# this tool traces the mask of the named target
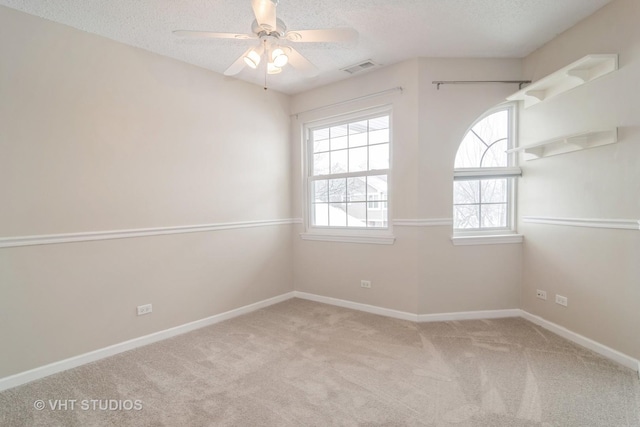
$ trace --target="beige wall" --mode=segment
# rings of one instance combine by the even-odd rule
[[[103,231],[290,218],[289,97],[134,48],[0,6],[0,125],[0,237]],[[290,224],[257,228],[0,249],[0,373],[2,377],[292,291]],[[137,318],[135,306],[152,302],[153,314]]]
[[[616,0],[524,59],[524,73],[527,78],[538,79],[588,54],[595,53],[619,53],[620,70],[600,79],[527,109],[521,111],[521,139],[524,144],[578,132],[619,126],[619,143],[523,163],[523,177],[520,183],[520,215],[554,217],[639,220],[640,215],[640,105],[638,77],[640,73],[640,26],[636,23],[640,12],[640,3],[636,0]],[[579,228],[521,223],[520,228],[525,235],[524,262],[523,309],[636,358],[640,358],[640,339],[637,332],[640,319],[640,233],[632,230]],[[566,308],[552,302],[556,293],[569,297],[569,304]],[[545,302],[534,298],[536,289],[547,290],[549,299]]]
[[[523,60],[471,59],[414,59],[301,94],[289,97],[76,30],[0,7],[0,42],[0,196],[0,237],[116,230],[304,217],[301,127],[306,121],[389,103],[394,114],[391,219],[451,218],[453,158],[464,132],[476,117],[517,89],[508,85],[434,86],[432,80],[537,79],[589,53],[619,53],[621,68],[617,73],[522,112],[520,135],[523,144],[595,127],[620,126],[620,144],[523,163],[518,215],[616,219],[640,219],[640,104],[635,90],[640,69],[640,32],[634,18],[640,15],[640,3],[634,0],[617,0]],[[304,241],[299,236],[305,224],[0,249],[0,373],[2,377],[295,290],[420,314],[520,307],[639,359],[640,347],[635,325],[640,324],[640,243],[637,231],[591,229],[518,223],[526,237],[524,245],[452,246],[450,226],[418,227],[394,226],[394,245]],[[398,86],[405,91],[290,117],[296,113]],[[135,317],[135,306],[149,302],[155,306],[151,316]],[[570,297],[566,309],[551,302],[555,292]],[[550,293],[547,303],[534,298],[538,287]],[[372,280],[373,289],[360,289],[360,279]]]
[[[430,83],[434,80],[473,80],[518,79],[521,71],[519,60],[415,59],[292,97],[292,111],[299,112],[401,86],[404,92],[362,100],[337,107],[300,115],[292,121],[292,153],[294,176],[299,177],[293,185],[293,215],[303,217],[303,194],[301,126],[308,121],[378,105],[391,104],[393,108],[393,134],[390,219],[428,219],[452,217],[452,179],[454,156],[468,126],[483,112],[501,101],[518,87],[495,85],[465,86],[443,86],[439,91]],[[499,245],[464,247],[452,246],[450,226],[422,227],[395,226],[393,231],[397,239],[393,245],[377,245],[307,241],[294,236],[294,281],[296,290],[414,313],[425,314],[477,310],[517,308],[519,304],[519,289],[521,277],[521,245]],[[372,289],[360,288],[360,279],[372,280]],[[298,233],[305,231],[303,225],[298,227]]]

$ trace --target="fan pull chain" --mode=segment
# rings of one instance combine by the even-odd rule
[[[267,50],[267,42],[265,38],[263,41],[264,42],[264,46],[263,55],[265,56],[265,60],[263,60],[264,66],[264,89],[266,92],[267,88],[267,78],[268,68],[267,63],[269,59],[269,54]]]

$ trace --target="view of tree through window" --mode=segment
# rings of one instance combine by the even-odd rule
[[[492,113],[479,120],[466,134],[458,150],[455,161],[456,174],[454,184],[454,229],[463,231],[501,229],[510,228],[510,214],[512,177],[508,176],[500,177],[508,174],[499,170],[511,166],[511,156],[505,151],[511,147],[511,122],[513,113],[511,107],[506,108]]]
[[[309,137],[310,169],[309,185],[311,222],[313,226],[325,227],[388,228],[388,181],[390,142],[390,132],[389,115],[385,114],[355,121],[311,129]]]

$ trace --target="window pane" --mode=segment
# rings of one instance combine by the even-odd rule
[[[366,177],[357,177],[353,178],[347,178],[347,193],[348,201],[353,202],[362,202],[366,201]]]
[[[355,203],[349,203],[347,206],[347,226],[352,227],[366,227],[366,203],[362,202]]]
[[[347,150],[341,150],[337,151],[331,151],[330,156],[331,154],[331,169],[330,173],[334,174],[339,173],[344,173],[348,171],[348,159]]]
[[[328,181],[328,196],[330,202],[341,202],[346,201],[346,178],[339,179],[332,179]]]
[[[329,166],[329,153],[322,153],[320,154],[314,154],[313,159],[314,159],[313,172],[313,176],[329,174],[330,169]]]
[[[369,146],[369,170],[374,170],[389,169],[389,144],[380,144],[382,145]]]
[[[312,194],[313,202],[328,202],[328,180],[320,180],[318,181],[312,181]]]
[[[506,202],[501,204],[483,204],[481,208],[482,212],[481,218],[482,220],[482,228],[502,228],[507,227],[507,206]]]
[[[349,149],[349,172],[356,172],[365,171],[368,169],[367,160],[367,154],[368,152],[367,147],[362,147],[360,148],[355,148]]]
[[[376,195],[380,201],[380,193],[388,194],[387,187],[387,175],[377,175],[375,176],[371,176],[367,177],[367,196],[372,195]]]
[[[480,198],[479,187],[480,181],[476,180],[465,180],[463,181],[454,181],[454,204],[474,204],[480,202]]]
[[[368,227],[374,227],[378,228],[387,226],[387,209],[373,208],[367,207],[367,223]],[[377,203],[378,207],[381,203]]]
[[[330,135],[331,139],[345,136],[348,134],[348,127],[347,123],[342,125],[334,126],[330,128]]]
[[[508,137],[509,121],[509,114],[507,110],[503,110],[494,113],[486,117],[474,125],[472,129],[485,143],[490,144],[494,141],[507,138]]]
[[[388,192],[388,179],[387,175],[367,176],[367,226],[376,228],[387,227],[388,225],[388,215],[387,204],[381,201],[386,201]]]
[[[330,146],[331,150],[338,150],[347,148],[348,141],[348,137],[347,136],[343,136],[341,137],[335,138],[331,138],[330,142]]]
[[[482,203],[507,203],[507,179],[493,179],[491,180],[481,180],[481,187]]]
[[[312,216],[313,216],[312,220],[314,225],[319,226],[329,226],[328,218],[328,214],[329,204],[327,203],[315,203],[311,205],[313,206],[312,212]]]
[[[329,140],[321,140],[319,141],[314,139],[314,153],[320,152],[324,152],[329,151]]]
[[[472,129],[467,132],[457,152],[455,162],[455,168],[499,167],[504,167],[508,166],[509,155],[504,151],[509,147],[508,136],[509,138],[510,116],[509,110],[505,109],[494,113],[484,118],[474,125]]]
[[[313,131],[312,133],[312,137],[314,141],[318,141],[325,140],[329,138],[329,130],[328,128],[324,128],[322,129],[318,129]]]
[[[375,118],[369,120],[369,130],[371,131],[383,129],[388,129],[389,127],[389,116],[384,116]]]
[[[349,134],[352,135],[367,132],[368,128],[368,123],[367,119],[362,121],[356,122],[349,124]]]
[[[374,131],[369,133],[369,143],[370,145],[382,143],[389,142],[389,130],[387,129],[382,129],[384,130],[380,130]]]
[[[364,146],[367,145],[368,138],[366,133],[361,133],[359,134],[350,135],[349,138],[349,146],[352,147]]]
[[[479,167],[481,158],[485,148],[486,148],[481,142],[473,133],[469,132],[465,136],[457,152],[455,162],[455,168],[468,168]]]
[[[454,228],[459,229],[475,229],[479,228],[479,205],[459,205],[454,207]]]
[[[367,205],[369,209],[379,209],[379,196],[375,194],[369,194],[368,197],[368,201]]]
[[[481,160],[481,167],[508,167],[508,154],[506,154],[507,147],[508,143],[507,139],[501,139],[496,142],[492,145],[483,153],[483,157]]]
[[[340,226],[344,227],[347,226],[346,203],[331,203],[329,209],[329,226]]]

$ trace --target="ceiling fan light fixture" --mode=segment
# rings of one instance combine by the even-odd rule
[[[272,59],[273,63],[276,67],[281,68],[287,64],[288,62],[288,57],[281,48],[277,48],[272,51]]]
[[[257,50],[251,50],[244,58],[244,62],[250,67],[255,70],[260,62],[260,55],[255,51]]]
[[[270,74],[277,74],[281,73],[282,69],[282,68],[277,66],[276,64],[269,62],[267,65],[267,73]]]

